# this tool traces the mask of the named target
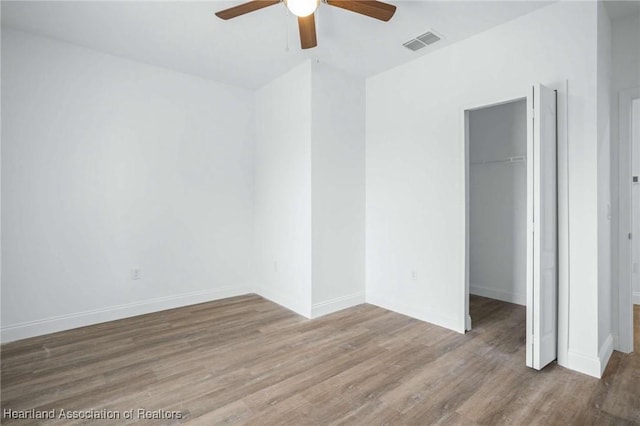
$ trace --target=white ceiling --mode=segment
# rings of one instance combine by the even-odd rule
[[[399,8],[388,24],[321,3],[317,13],[318,48],[302,51],[300,47],[295,18],[287,14],[285,4],[280,4],[227,21],[215,17],[213,12],[239,4],[243,1],[167,2],[104,2],[86,1],[64,2],[3,1],[1,5],[2,25],[51,37],[112,54],[243,87],[258,88],[307,58],[317,59],[357,75],[370,76],[545,6],[551,2],[525,1],[388,1]],[[417,52],[411,52],[401,44],[431,29],[445,36],[444,40]],[[289,51],[285,50],[289,38]]]

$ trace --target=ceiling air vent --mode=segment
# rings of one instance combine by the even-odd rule
[[[402,44],[404,46],[412,51],[416,51],[426,46],[425,45],[425,44],[421,42],[416,39],[414,39]]]
[[[440,37],[438,36],[432,32],[427,32],[417,37],[417,39],[426,45],[429,45],[434,43],[440,40]]]
[[[442,38],[434,33],[435,32],[430,31],[404,43],[403,42],[403,46],[413,51],[416,51],[428,45],[435,43]]]

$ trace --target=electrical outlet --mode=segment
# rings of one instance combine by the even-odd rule
[[[274,272],[276,272],[277,274],[278,270],[278,262],[276,261],[273,262]]]
[[[139,268],[132,268],[130,272],[131,280],[140,280],[141,278],[141,269]]]
[[[415,281],[417,280],[417,272],[416,270],[412,270],[411,275],[412,280]]]

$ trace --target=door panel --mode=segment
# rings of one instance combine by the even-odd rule
[[[556,92],[544,86],[540,85],[533,88],[530,100],[529,121],[527,177],[528,227],[527,250],[527,333],[526,362],[528,366],[539,370],[557,358],[557,349],[557,189],[556,128]]]

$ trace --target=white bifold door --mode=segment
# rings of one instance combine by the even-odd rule
[[[528,107],[527,174],[527,275],[526,366],[539,370],[557,358],[557,349],[558,252],[557,247],[557,159],[556,92],[541,85],[536,85],[527,99]]]

